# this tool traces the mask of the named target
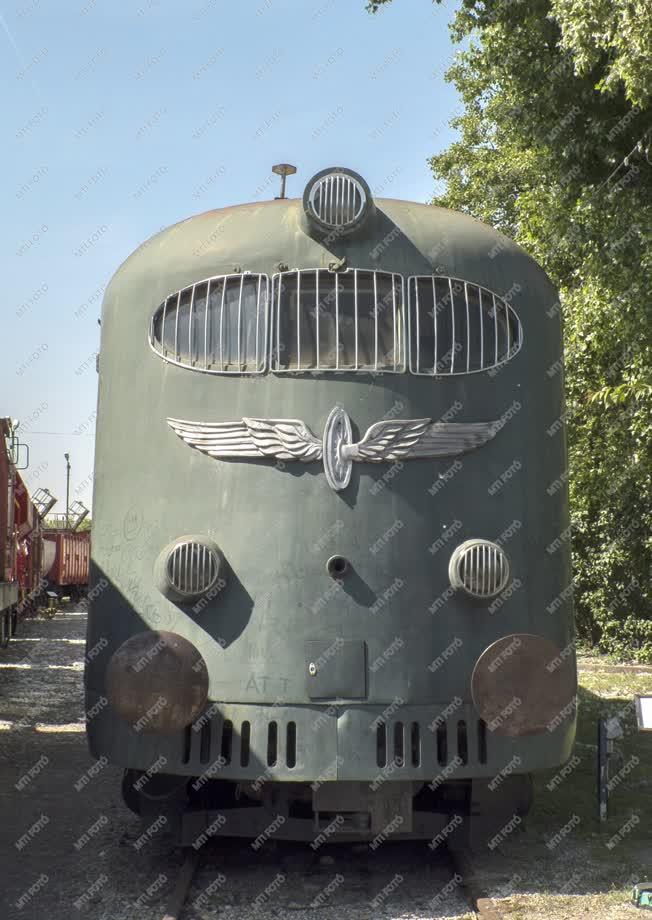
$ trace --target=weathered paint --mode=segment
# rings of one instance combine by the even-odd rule
[[[465,718],[473,718],[470,678],[476,660],[491,643],[514,632],[542,635],[564,650],[572,639],[572,611],[568,588],[570,577],[566,486],[547,491],[565,472],[560,320],[556,292],[540,268],[514,243],[468,216],[416,203],[379,198],[374,219],[362,233],[325,245],[308,234],[300,200],[287,199],[210,211],[172,226],[149,240],[122,264],[106,291],[102,315],[93,525],[93,583],[100,586],[90,604],[88,649],[105,643],[86,670],[89,706],[102,697],[108,659],[127,638],[145,629],[173,630],[196,645],[209,670],[209,695],[223,718],[260,720],[294,718],[309,737],[298,738],[300,758],[293,773],[279,763],[268,770],[271,778],[314,779],[343,755],[334,775],[360,779],[375,775],[370,722],[390,706],[403,707],[405,722],[420,715],[425,724],[457,697]],[[149,319],[167,295],[202,279],[238,269],[274,274],[282,262],[291,269],[325,267],[345,255],[349,267],[383,269],[409,275],[435,272],[480,284],[508,299],[523,324],[524,346],[499,372],[432,378],[390,374],[274,374],[252,377],[204,375],[166,363],[148,344]],[[220,462],[191,449],[167,426],[166,417],[218,422],[251,418],[297,418],[319,433],[336,404],[351,416],[355,440],[384,416],[439,419],[453,408],[454,421],[509,420],[491,442],[459,459],[462,467],[450,475],[452,459],[409,461],[403,468],[355,462],[350,485],[340,493],[329,488],[321,463]],[[227,587],[197,612],[166,599],[156,587],[153,567],[163,546],[185,533],[206,534],[220,545],[228,566]],[[305,641],[340,638],[367,643],[366,701],[310,701],[306,687]],[[448,565],[453,548],[469,538],[499,539],[504,534],[512,573],[518,584],[491,614],[490,605],[449,590]],[[88,724],[92,751],[143,770],[164,751],[170,772],[197,773],[197,762],[182,763],[183,740],[138,736],[106,708]],[[575,728],[572,714],[554,731],[521,739],[497,738],[487,766],[469,762],[454,775],[482,775],[519,754],[523,771],[561,763],[570,753]],[[353,565],[340,590],[326,571],[326,560],[337,553]],[[427,667],[458,639],[460,649],[436,669]],[[436,767],[429,761],[401,775],[429,777]],[[233,763],[220,776],[256,775],[256,763],[246,772]],[[386,660],[382,659],[398,635],[404,644]],[[252,753],[262,770],[263,748]],[[309,733],[321,711],[324,725]]]

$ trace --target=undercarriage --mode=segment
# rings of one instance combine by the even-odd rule
[[[250,837],[253,849],[260,849],[270,840],[306,841],[315,850],[326,843],[366,841],[373,851],[387,839],[423,839],[434,850],[440,846],[469,847],[484,845],[511,824],[517,826],[532,804],[532,780],[530,774],[505,777],[497,786],[494,778],[475,779],[444,782],[438,785],[407,781],[386,782],[378,787],[375,783],[348,781],[305,783],[268,782],[257,784],[195,778],[166,774],[149,775],[133,770],[126,770],[123,782],[123,796],[129,808],[141,816],[145,827],[163,819],[182,845],[198,848],[211,836]]]

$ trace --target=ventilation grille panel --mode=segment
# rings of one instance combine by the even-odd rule
[[[509,564],[505,553],[498,545],[488,541],[471,540],[456,549],[451,560],[450,576],[453,587],[462,589],[472,596],[483,599],[493,597],[503,591],[509,579]]]
[[[213,586],[217,579],[219,570],[219,561],[214,551],[203,544],[195,542],[185,542],[176,546],[169,555],[167,563],[167,575],[171,585],[180,594],[191,597],[205,593]]]

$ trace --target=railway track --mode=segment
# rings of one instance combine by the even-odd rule
[[[446,910],[446,899],[442,894],[450,886],[463,891],[468,910],[478,920],[508,920],[509,914],[504,911],[489,894],[483,885],[479,876],[471,853],[464,850],[448,850],[447,854],[451,881],[436,894],[435,899],[437,912],[432,916],[444,916],[441,912]],[[161,920],[185,920],[194,881],[201,866],[201,858],[199,852],[186,848],[184,861],[179,871],[174,887]],[[347,905],[347,914],[354,918],[358,909],[366,909],[370,903],[373,907],[374,901],[373,897],[359,905]],[[219,877],[225,860],[219,859],[210,866],[216,873],[216,881]],[[287,862],[281,854],[278,865],[281,870],[287,870]],[[219,905],[219,893],[211,906]],[[292,909],[297,909],[301,906],[296,904]]]
[[[495,900],[491,898],[479,878],[473,858],[469,852],[464,850],[449,850],[448,853],[454,875],[462,878],[461,884],[466,894],[471,909],[479,920],[505,920],[509,915],[498,907]]]

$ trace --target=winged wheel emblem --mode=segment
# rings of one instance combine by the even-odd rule
[[[167,423],[178,436],[192,447],[217,459],[232,460],[254,458],[282,459],[307,463],[323,460],[326,478],[331,488],[339,492],[349,485],[353,461],[377,463],[397,460],[456,456],[481,446],[494,437],[500,426],[497,421],[469,423],[433,422],[430,418],[405,420],[397,419],[381,421],[371,425],[361,440],[353,444],[350,418],[342,407],[336,406],[327,418],[322,439],[316,437],[303,421],[294,419],[273,419],[243,418],[238,422],[200,423],[168,417]]]

